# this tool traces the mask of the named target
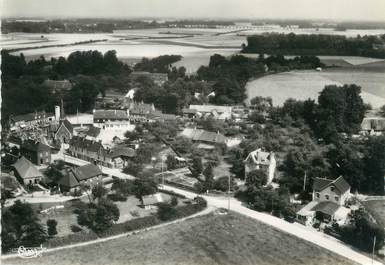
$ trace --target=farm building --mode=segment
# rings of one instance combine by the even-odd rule
[[[80,184],[84,184],[89,186],[93,186],[102,183],[102,172],[99,167],[93,164],[86,164],[88,165],[81,166],[77,168],[66,167],[61,171],[63,176],[57,182],[58,186],[59,186],[61,191],[73,191],[78,188]]]
[[[226,144],[227,140],[225,136],[219,132],[215,133],[216,132],[210,132],[202,129],[190,128],[185,128],[182,133],[182,137],[183,136],[192,140],[192,141],[207,144]]]
[[[22,184],[27,185],[35,184],[39,183],[42,179],[43,178],[43,174],[34,166],[32,162],[27,159],[23,156],[19,158],[13,166],[15,173],[15,175],[19,180]]]

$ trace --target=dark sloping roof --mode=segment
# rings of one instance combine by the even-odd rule
[[[21,178],[24,179],[39,177],[41,177],[43,176],[41,172],[27,159],[24,156],[19,159],[16,162],[13,166]]]
[[[73,136],[70,142],[70,145],[76,147],[86,149],[87,151],[94,152],[102,151],[103,152],[105,151],[103,145],[99,142],[91,140],[89,140],[85,138],[77,136]]]
[[[129,120],[127,112],[123,110],[95,110],[94,115],[94,119],[107,119],[112,120],[116,119],[121,120]]]
[[[102,174],[102,172],[99,167],[93,164],[86,164],[88,165],[81,166],[75,169],[75,174],[76,178],[80,181],[89,179],[97,176]]]
[[[321,213],[327,214],[331,216],[335,214],[334,213],[341,207],[337,204],[332,202],[323,201],[314,206],[311,210],[314,211],[323,212]]]
[[[326,188],[329,184],[333,182],[333,180],[324,178],[315,178],[313,184],[313,190],[318,191],[320,191]]]
[[[62,171],[63,177],[58,180],[57,184],[67,187],[71,188],[79,186],[79,183],[75,176],[74,171],[73,173],[72,169],[65,169],[63,170]]]
[[[10,117],[11,121],[15,122],[24,121],[31,121],[33,120],[45,118],[49,116],[45,111],[41,111],[43,112],[35,112],[21,115],[13,116]]]
[[[97,137],[100,133],[101,129],[97,127],[93,126],[90,126],[88,130],[85,134],[92,137]]]
[[[187,114],[195,114],[198,112],[196,111],[198,110],[194,109],[183,108],[182,111],[182,113]]]
[[[121,156],[124,157],[134,157],[135,155],[135,150],[131,148],[125,147],[118,147],[111,150],[111,152],[106,155],[112,158],[119,157]]]
[[[22,143],[21,148],[24,149],[31,151],[37,152],[46,151],[50,151],[51,149],[50,147],[40,142],[38,142],[31,140],[27,140]]]
[[[350,189],[350,186],[348,182],[341,176],[334,180],[322,178],[315,178],[313,184],[313,190],[317,191],[321,191],[330,186],[333,185],[342,193],[344,193]]]
[[[333,184],[334,184],[337,189],[342,193],[346,193],[345,192],[350,189],[350,186],[348,182],[341,176],[335,180]]]
[[[64,120],[60,122],[69,130],[72,135],[73,133],[73,127],[71,123],[66,119],[64,119]]]

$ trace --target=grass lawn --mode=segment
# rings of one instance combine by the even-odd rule
[[[279,265],[283,264],[287,265],[302,264],[310,265],[337,264],[342,265],[354,263],[315,245],[281,232],[271,227],[235,213],[227,215],[210,215],[199,217],[180,223],[134,235],[98,244],[44,254],[40,258],[32,259],[24,259],[4,260],[2,264],[36,264],[75,265],[80,264],[85,265],[112,264],[110,265],[127,264],[163,264],[167,265],[180,264],[192,265],[199,264],[228,264]]]

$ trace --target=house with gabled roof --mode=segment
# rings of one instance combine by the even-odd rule
[[[35,165],[30,161],[23,156],[19,158],[13,166],[16,178],[23,184],[26,185],[38,184],[42,179],[43,178],[43,174],[37,169]]]
[[[29,140],[22,142],[20,149],[20,153],[33,163],[39,166],[43,164],[50,164],[51,160],[51,150],[50,146],[48,146],[39,141]]]
[[[346,201],[350,196],[350,190],[351,188],[348,182],[341,176],[335,179],[315,178],[313,182],[313,200],[297,212],[297,220],[306,225],[311,225],[315,219],[324,222],[329,222],[333,221],[340,222],[344,222],[350,210],[344,206]]]
[[[264,151],[260,148],[257,149],[249,153],[245,160],[244,159],[245,174],[247,177],[247,174],[253,171],[258,170],[262,170],[266,172],[267,177],[267,181],[266,185],[268,185],[273,181],[275,174],[276,167],[276,163],[275,154],[272,152],[268,152]]]
[[[57,181],[61,191],[73,191],[77,188],[82,184],[90,186],[94,186],[102,183],[102,172],[100,168],[96,165],[92,164],[87,164],[76,168],[66,167],[61,171],[63,176]]]

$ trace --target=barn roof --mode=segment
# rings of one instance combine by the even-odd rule
[[[32,162],[31,162],[23,156],[20,158],[19,158],[13,166],[19,175],[22,179],[26,179],[38,177],[42,177],[43,175],[33,164]]]

